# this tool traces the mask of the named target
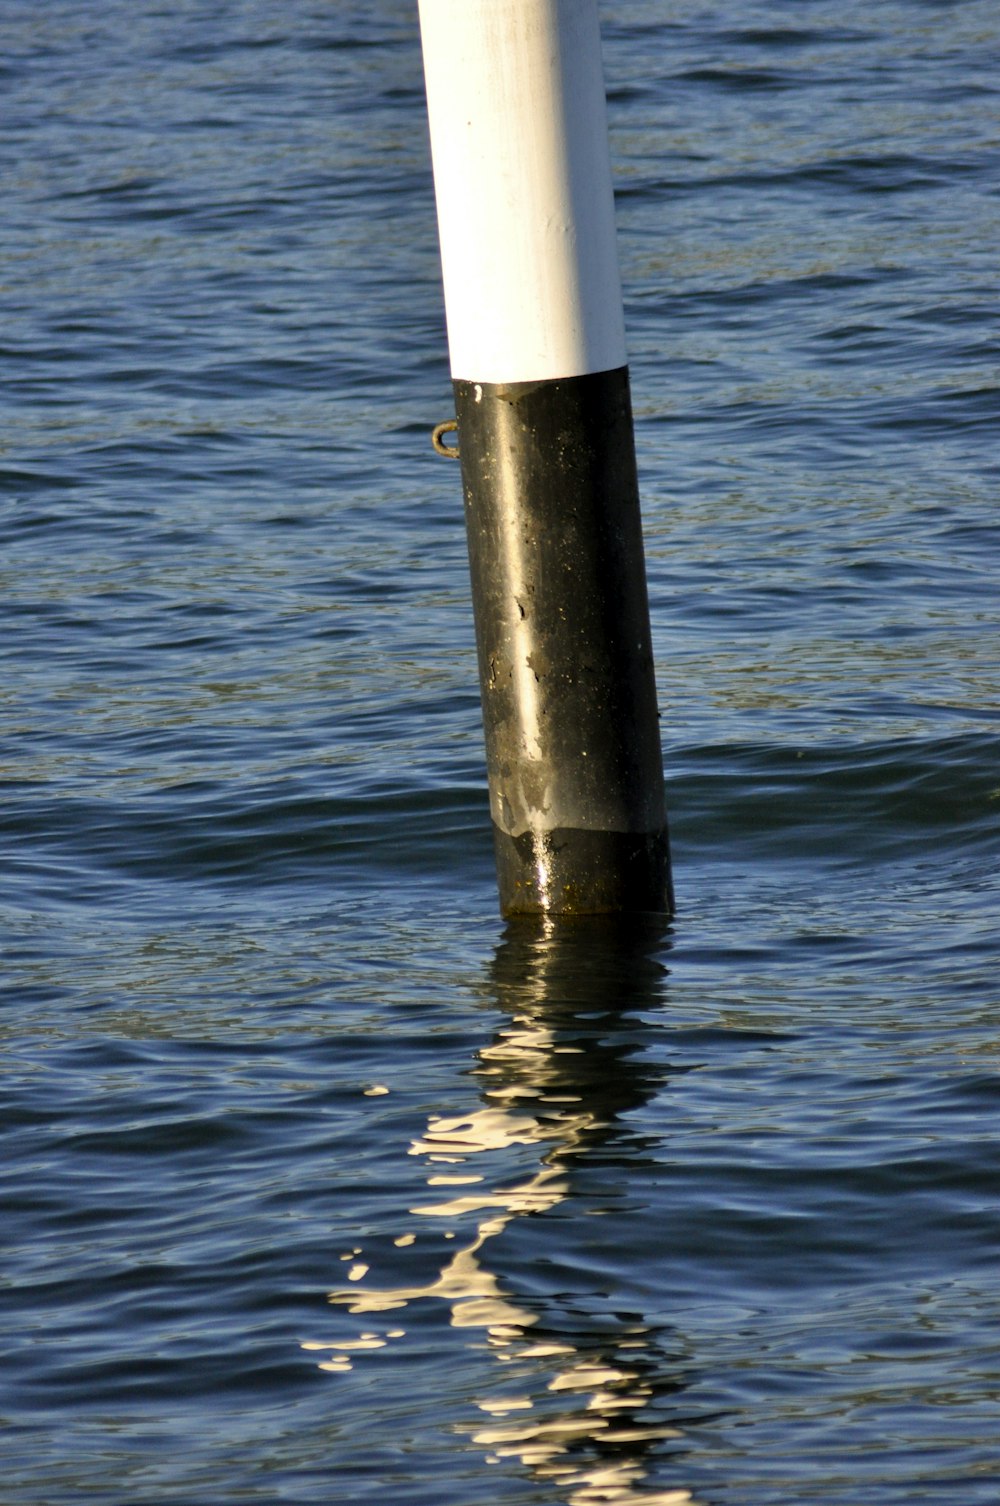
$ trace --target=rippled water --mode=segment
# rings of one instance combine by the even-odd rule
[[[0,684],[4,1381],[0,1401],[3,1498],[14,1506],[401,1501],[439,1506],[724,1506],[998,1500],[1000,1420],[998,549],[1000,18],[993,3],[608,0],[601,7],[679,915],[674,925],[505,927],[497,920],[458,477],[428,444],[450,401],[415,10],[409,0],[7,2],[4,6]]]

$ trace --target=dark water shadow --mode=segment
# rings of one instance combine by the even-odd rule
[[[346,1272],[352,1285],[331,1292],[328,1300],[366,1321],[356,1341],[305,1345],[330,1352],[321,1369],[351,1370],[363,1349],[406,1343],[407,1333],[444,1304],[449,1328],[464,1331],[466,1352],[479,1357],[463,1372],[464,1404],[451,1426],[492,1464],[526,1474],[549,1500],[572,1506],[681,1506],[696,1499],[682,1483],[687,1440],[682,1395],[694,1371],[684,1341],[667,1323],[648,1314],[642,1288],[649,1275],[648,1258],[629,1260],[629,1230],[636,1236],[644,1219],[642,1179],[656,1168],[657,1137],[641,1124],[641,1111],[666,1090],[675,1069],[664,1061],[663,1020],[667,996],[669,923],[661,917],[510,922],[474,989],[499,1022],[470,1067],[481,1103],[463,1115],[433,1114],[408,1153],[421,1159],[426,1192],[408,1210],[421,1230],[396,1237],[395,1246],[425,1245],[435,1228],[444,1236],[444,1262],[403,1285],[371,1285],[366,1263]]]
[[[634,1116],[668,1085],[672,1070],[663,1060],[661,1022],[667,996],[669,925],[660,916],[519,922],[509,924],[487,970],[484,992],[506,1020],[480,1051],[475,1069],[487,1115],[502,1114],[511,1130],[540,1150],[533,1176],[509,1193],[508,1209],[498,1217],[490,1266],[511,1310],[487,1325],[486,1338],[498,1361],[497,1393],[479,1403],[485,1417],[469,1434],[493,1462],[516,1461],[570,1506],[590,1506],[607,1501],[675,1506],[695,1499],[683,1485],[683,1392],[691,1373],[691,1359],[677,1333],[644,1314],[640,1286],[629,1275],[628,1232],[644,1214],[635,1188],[653,1154],[652,1141]]]

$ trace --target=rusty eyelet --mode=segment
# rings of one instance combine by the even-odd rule
[[[442,440],[442,436],[448,433],[458,433],[458,420],[452,419],[437,425],[432,432],[432,444],[437,453],[449,458],[459,458],[459,446],[445,444]]]

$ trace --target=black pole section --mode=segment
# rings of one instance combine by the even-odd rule
[[[504,913],[672,912],[673,904],[647,594],[627,368],[561,380],[500,384],[454,382],[500,901]]]

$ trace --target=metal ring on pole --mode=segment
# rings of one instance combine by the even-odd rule
[[[460,453],[458,446],[448,445],[443,442],[442,436],[447,433],[458,433],[458,422],[453,419],[438,424],[432,432],[432,443],[436,453],[449,458],[458,458]]]

